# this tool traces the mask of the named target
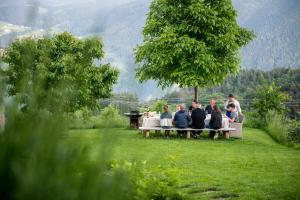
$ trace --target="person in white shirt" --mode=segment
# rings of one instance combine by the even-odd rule
[[[241,109],[240,104],[235,98],[233,94],[230,94],[229,93],[228,98],[225,104],[225,108],[227,111],[227,106],[230,104],[234,104],[235,106],[235,110],[234,110],[238,115],[242,114],[242,110]]]

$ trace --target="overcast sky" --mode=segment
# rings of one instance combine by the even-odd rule
[[[44,3],[58,4],[69,3],[73,3],[71,4],[78,3],[83,3],[87,4],[91,3],[103,4],[101,5],[109,7],[118,5],[123,4],[130,2],[136,1],[138,0],[38,0],[39,2]]]

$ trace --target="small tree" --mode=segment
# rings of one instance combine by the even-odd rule
[[[237,23],[237,13],[232,4],[231,0],[224,0],[220,1],[212,0],[153,0],[150,7],[150,10],[143,33],[144,39],[144,44],[138,46],[135,50],[135,58],[138,65],[136,72],[137,79],[141,82],[151,79],[158,81],[158,85],[164,88],[177,83],[180,87],[188,87],[193,86],[195,90],[195,99],[197,99],[197,92],[199,87],[213,86],[222,82],[228,75],[238,73],[240,61],[239,49],[252,40],[254,34],[246,29],[240,27]]]
[[[51,38],[43,38],[37,40],[30,38],[15,41],[5,50],[4,61],[8,64],[8,68],[4,72],[9,80],[7,82],[9,95],[19,97],[21,104],[28,104],[27,100],[29,95],[33,92],[36,96],[37,100],[36,104],[40,107],[45,107],[48,102],[52,103],[49,108],[53,109],[57,106],[63,104],[66,111],[72,112],[85,106],[92,108],[98,105],[98,98],[105,98],[111,96],[112,87],[117,81],[119,71],[115,69],[111,68],[109,64],[104,64],[96,65],[94,60],[100,60],[104,57],[103,44],[99,38],[95,38],[79,39],[66,32],[64,33],[55,35]],[[52,98],[54,101],[47,101],[48,98]]]
[[[281,92],[279,86],[275,85],[275,83],[270,84],[272,85],[265,85],[257,89],[255,97],[253,101],[253,106],[255,111],[258,115],[256,116],[261,119],[262,124],[265,124],[266,122],[267,115],[270,111],[274,111],[275,113],[282,114],[286,111],[285,101],[289,99],[290,97],[286,94]]]

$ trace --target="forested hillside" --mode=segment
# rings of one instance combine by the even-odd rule
[[[281,90],[287,93],[295,100],[300,100],[300,69],[284,68],[279,68],[269,71],[256,70],[250,69],[252,70],[242,70],[238,75],[229,77],[223,84],[217,87],[205,90],[209,93],[217,92],[225,94],[232,93],[244,98],[248,99],[252,99],[255,94],[257,88],[265,84],[270,84],[273,82],[277,85],[281,87]]]

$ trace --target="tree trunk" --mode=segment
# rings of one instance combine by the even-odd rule
[[[194,88],[194,98],[197,102],[198,100],[198,87],[196,85]]]

